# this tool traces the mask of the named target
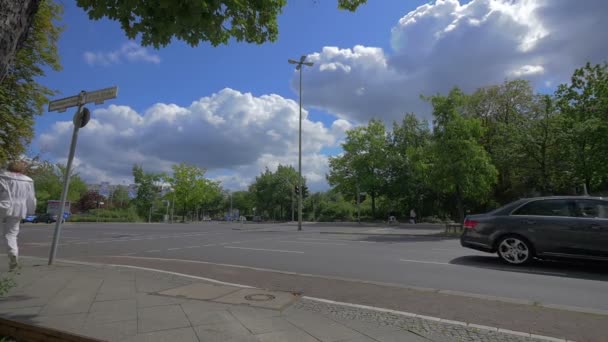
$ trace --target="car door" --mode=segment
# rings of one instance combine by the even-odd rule
[[[577,199],[575,202],[575,214],[577,218],[576,232],[578,237],[580,253],[584,256],[596,258],[604,258],[608,259],[608,201],[593,199]]]
[[[529,202],[512,212],[511,219],[516,222],[512,222],[519,225],[520,231],[528,237],[534,245],[537,253],[540,254],[546,253],[551,254],[572,254],[577,244],[573,240],[575,233],[574,201],[569,199],[537,199]]]

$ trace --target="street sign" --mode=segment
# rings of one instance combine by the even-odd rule
[[[112,99],[117,97],[118,88],[119,87],[116,86],[107,88],[89,92],[83,92],[79,95],[72,96],[50,102],[48,108],[49,112],[53,111],[64,112],[68,108],[77,106],[82,105],[93,102],[96,104],[102,104],[104,100]]]

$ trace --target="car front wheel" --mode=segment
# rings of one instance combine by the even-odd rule
[[[498,242],[497,252],[500,258],[507,263],[515,265],[522,265],[528,263],[532,260],[533,256],[533,252],[531,244],[523,238],[516,236],[506,236]]]

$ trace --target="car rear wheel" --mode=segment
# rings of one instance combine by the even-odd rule
[[[498,243],[497,252],[500,258],[507,263],[515,265],[522,265],[528,263],[532,260],[533,256],[533,252],[532,245],[526,240],[518,236],[507,236],[502,238]]]

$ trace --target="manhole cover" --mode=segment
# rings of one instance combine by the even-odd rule
[[[244,297],[246,300],[253,301],[261,302],[274,300],[276,297],[272,295],[268,294],[249,294],[251,295],[247,295]]]

